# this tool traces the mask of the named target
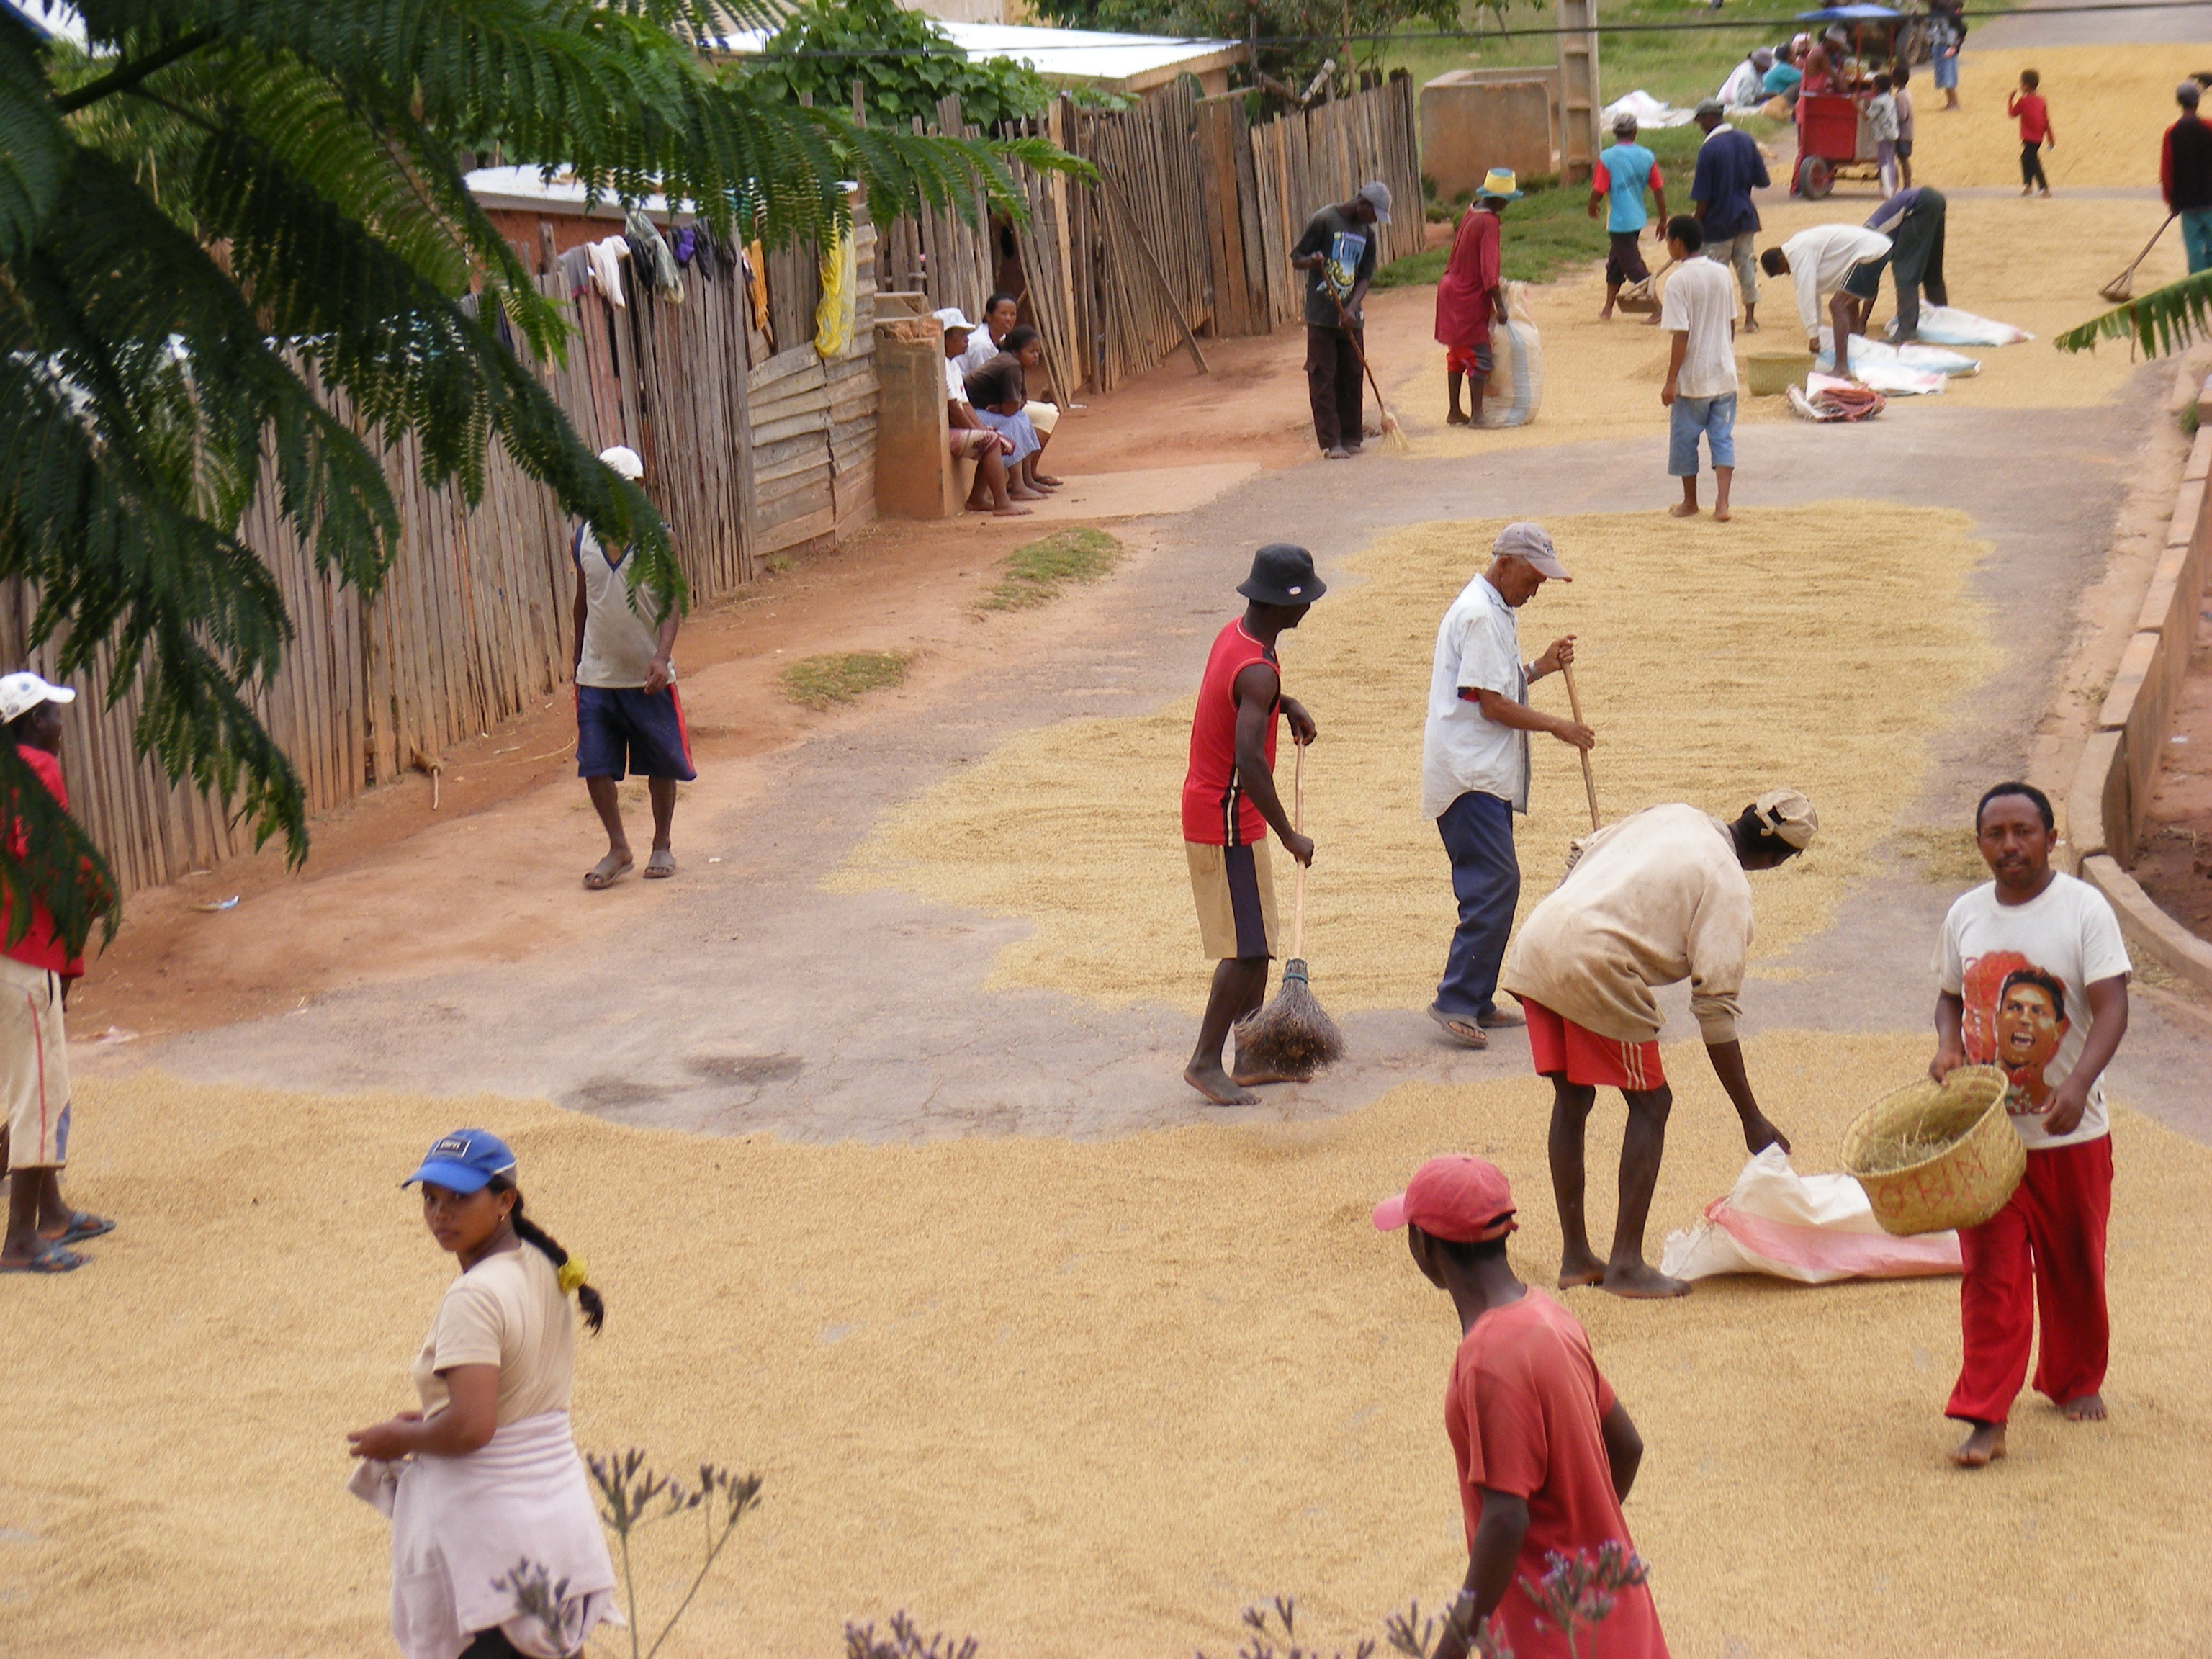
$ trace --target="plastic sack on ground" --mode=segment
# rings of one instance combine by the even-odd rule
[[[1625,114],[1635,119],[1642,129],[1668,128],[1689,125],[1693,117],[1692,110],[1674,108],[1638,88],[1606,106],[1601,112],[1601,127],[1609,132],[1615,119]]]
[[[1540,402],[1543,374],[1541,343],[1530,311],[1524,283],[1506,283],[1507,319],[1501,325],[1494,323],[1490,334],[1493,368],[1486,385],[1480,428],[1502,428],[1524,426],[1534,417]]]
[[[1908,368],[1954,377],[1967,377],[1980,373],[1980,361],[1945,349],[1918,343],[1896,344],[1854,334],[1850,337],[1850,356],[1855,367],[1863,361],[1892,362]],[[1820,333],[1821,347],[1815,366],[1825,373],[1833,370],[1832,329],[1824,327]]]
[[[1898,1238],[1882,1231],[1860,1184],[1845,1174],[1798,1176],[1780,1148],[1771,1147],[1749,1159],[1729,1193],[1706,1206],[1703,1220],[1689,1230],[1668,1233],[1660,1264],[1662,1273],[1687,1281],[1729,1273],[1758,1273],[1807,1283],[1824,1283],[1850,1278],[1892,1278],[1949,1274],[1962,1271],[1956,1232]]]
[[[1862,362],[1854,349],[1851,362],[1851,379],[1847,380],[1816,369],[1807,376],[1808,392],[1856,383],[1892,396],[1941,395],[1948,383],[1947,375],[1911,368],[1897,362],[1870,359]]]
[[[1945,346],[1998,346],[2030,341],[2036,337],[2014,326],[1947,307],[1923,304],[1917,333],[1923,343]]]

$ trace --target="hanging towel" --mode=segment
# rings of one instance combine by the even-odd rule
[[[659,232],[640,210],[632,207],[626,215],[625,229],[635,248],[644,261],[642,266],[633,261],[641,280],[649,277],[658,295],[672,302],[681,302],[684,294],[683,280],[676,259]]]
[[[572,299],[585,293],[592,284],[592,254],[589,246],[580,246],[569,249],[557,256],[555,266],[567,283],[568,295]]]
[[[757,240],[747,245],[744,252],[746,265],[746,280],[749,285],[753,314],[752,326],[762,332],[769,330],[769,298],[765,272],[765,255],[761,242]]]
[[[459,1457],[419,1455],[400,1463],[365,1462],[356,1469],[347,1488],[392,1520],[392,1632],[404,1659],[458,1659],[475,1632],[498,1626],[519,1651],[542,1659],[577,1652],[598,1623],[625,1623],[613,1601],[616,1576],[565,1412],[553,1411],[501,1425],[480,1450]],[[552,1646],[536,1617],[519,1613],[512,1594],[494,1585],[526,1560],[545,1570],[551,1584],[567,1583],[561,1606],[562,1646]]]
[[[856,318],[856,255],[854,241],[849,233],[840,237],[835,247],[823,252],[819,265],[821,294],[815,313],[817,330],[814,343],[818,355],[826,360],[842,356],[853,343]]]
[[[632,256],[630,246],[624,236],[614,235],[588,245],[585,250],[588,256],[592,282],[616,308],[626,308],[628,304],[622,276],[621,261]]]

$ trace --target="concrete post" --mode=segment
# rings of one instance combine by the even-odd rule
[[[1598,0],[1557,0],[1558,46],[1560,76],[1560,174],[1563,183],[1579,184],[1589,179],[1602,143],[1599,130],[1601,109],[1598,36],[1595,31]]]

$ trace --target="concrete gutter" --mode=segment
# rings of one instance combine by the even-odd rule
[[[2065,816],[2080,875],[2107,896],[2131,945],[2180,978],[2212,994],[2212,947],[2160,910],[2124,867],[2135,855],[2193,650],[2212,544],[2212,422],[2200,424],[2177,492],[2166,542],[2129,641],[2067,793]],[[2201,392],[2200,408],[2212,409],[2212,377]]]

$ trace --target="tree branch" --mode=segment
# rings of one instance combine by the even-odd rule
[[[129,63],[55,100],[58,111],[64,115],[72,113],[116,93],[125,90],[218,39],[218,33],[211,29],[193,32],[133,62]]]

